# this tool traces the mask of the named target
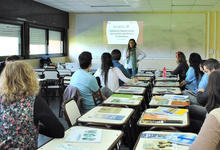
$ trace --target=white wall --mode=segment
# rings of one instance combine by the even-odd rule
[[[122,51],[126,48],[127,45],[112,45],[104,44],[103,21],[144,21],[144,31],[143,44],[138,46],[138,48],[144,51],[147,57],[140,63],[139,67],[142,68],[161,68],[164,66],[171,69],[176,66],[175,59],[175,52],[178,50],[182,50],[185,54],[188,59],[190,52],[196,52],[200,53],[203,58],[205,55],[205,13],[191,13],[184,13],[174,14],[162,13],[148,14],[150,13],[142,14],[115,14],[70,14],[69,39],[69,56],[72,61],[77,61],[78,55],[83,51],[88,51],[92,52],[94,64],[100,63],[100,57],[103,52],[110,52],[116,48]]]

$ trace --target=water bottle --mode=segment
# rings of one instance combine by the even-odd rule
[[[161,71],[157,70],[156,69],[155,74],[156,77],[160,76],[160,72]]]
[[[165,78],[166,78],[166,69],[167,68],[163,67],[163,72],[162,77]]]

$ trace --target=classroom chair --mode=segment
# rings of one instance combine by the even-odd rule
[[[45,88],[46,96],[46,97],[51,96],[47,93],[49,93],[49,89],[53,89],[56,93],[57,90],[59,95],[58,96],[60,100],[60,104],[62,100],[63,89],[62,91],[62,79],[60,77],[59,72],[55,69],[51,69],[51,68],[49,69],[45,69],[45,71],[43,73],[45,77],[44,80],[45,78],[45,86],[42,88]],[[47,101],[48,103],[48,99],[47,97]]]
[[[65,89],[63,93],[63,97],[62,101],[60,105],[59,112],[59,117],[62,117],[64,108],[64,104],[70,100],[73,99],[75,99],[79,110],[81,111],[82,107],[81,106],[81,101],[83,100],[78,89],[76,87],[69,85],[65,88]]]
[[[64,104],[64,115],[69,127],[73,126],[77,121],[77,120],[81,115],[77,105],[75,101],[76,100],[68,100],[70,101],[66,101]]]
[[[103,100],[101,90],[100,89],[96,92],[94,92],[92,91],[93,100],[96,107],[97,106],[101,104],[103,104],[101,103],[105,100]]]

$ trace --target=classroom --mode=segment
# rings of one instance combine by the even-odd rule
[[[0,0],[0,123],[0,149],[15,149],[64,150],[70,149],[81,150],[183,150],[187,149],[194,150],[220,150],[220,24],[220,0],[62,0]]]

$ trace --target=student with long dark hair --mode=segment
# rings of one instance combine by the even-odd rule
[[[187,63],[186,58],[183,52],[179,51],[177,52],[176,53],[176,61],[178,65],[175,70],[172,71],[171,74],[176,75],[180,76],[179,77],[180,82],[181,82],[185,79],[186,75],[186,73],[189,67]]]
[[[126,50],[125,51],[126,56],[124,57],[125,59],[125,67],[131,75],[131,76],[135,76],[136,72],[137,74],[138,67],[137,62],[141,61],[145,56],[145,54],[140,50],[136,47],[137,45],[136,41],[134,39],[130,39],[128,43],[128,46]]]
[[[219,150],[220,148],[220,107],[219,109],[220,103],[220,70],[219,70],[212,72],[210,76],[209,75],[208,88],[207,86],[208,92],[208,102],[206,106],[206,108],[209,113],[205,120],[205,121],[194,143],[191,145],[190,150]]]
[[[95,76],[100,78],[102,87],[106,87],[110,89],[113,92],[119,88],[119,79],[126,83],[133,82],[133,80],[128,78],[123,74],[119,68],[115,67],[113,67],[112,58],[111,54],[109,53],[103,53],[101,57],[101,61],[102,61],[101,65],[101,69],[98,69],[94,75]],[[134,79],[135,81],[137,80],[135,79]]]
[[[191,53],[189,59],[190,66],[186,74],[186,76],[185,80],[182,81],[180,85],[182,86],[185,85],[185,86],[188,91],[194,93],[192,94],[196,94],[198,89],[198,85],[200,81],[201,77],[201,72],[199,67],[201,60],[202,60],[200,55],[197,53]]]

